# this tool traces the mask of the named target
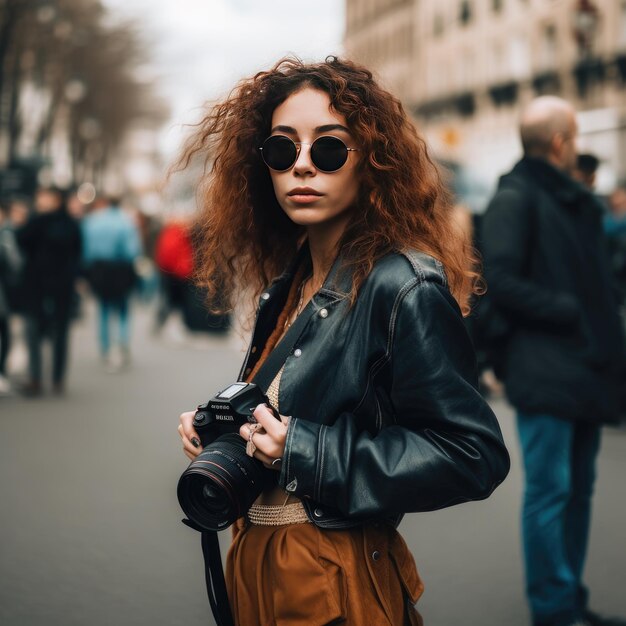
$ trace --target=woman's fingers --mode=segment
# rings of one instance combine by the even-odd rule
[[[178,427],[179,437],[180,435],[183,445],[183,449],[186,455],[193,460],[201,451],[202,447],[197,433],[193,427],[193,418],[195,414],[195,411],[191,411],[180,414],[180,423]]]
[[[189,458],[193,459],[201,453],[202,449],[201,447],[196,447],[182,432],[182,430],[179,430],[179,434],[180,434],[183,446],[183,451]]]
[[[253,431],[252,440],[256,449],[254,456],[260,458],[257,452],[264,457],[263,463],[268,459],[270,463],[276,458],[281,457],[284,449],[284,436],[276,438],[262,428],[254,430],[255,424],[251,424],[245,423],[240,429],[239,434],[245,441],[249,441],[251,431]]]
[[[280,471],[281,467],[280,462],[276,463],[276,459],[281,459],[280,454],[280,447],[273,441],[269,435],[261,430],[256,432],[253,436],[253,438],[256,448],[253,456],[264,464],[266,468],[276,471]],[[264,451],[270,449],[274,451],[269,454]]]
[[[260,431],[253,435],[253,441],[256,446],[258,451],[272,460],[282,456],[284,448],[284,439],[282,444],[278,442],[267,433]]]
[[[270,409],[264,404],[259,404],[256,408],[253,414],[258,423],[262,426],[267,433],[274,437],[278,438],[286,433],[286,428],[283,422],[275,417]]]
[[[258,460],[262,462],[265,467],[270,470],[280,472],[282,465],[282,459],[278,458],[271,458],[257,450],[254,455]]]
[[[289,418],[281,416],[279,421],[265,404],[259,404],[253,414],[256,420],[254,424],[246,423],[241,426],[239,433],[244,440],[250,441],[252,433],[254,456],[267,467],[274,470],[281,470],[278,463],[271,464],[277,459],[283,456]]]
[[[180,432],[182,426],[182,433],[193,443],[195,447],[200,447],[200,440],[198,435],[193,426],[193,420],[195,415],[195,411],[189,411],[181,414],[179,418],[180,422],[179,430]]]

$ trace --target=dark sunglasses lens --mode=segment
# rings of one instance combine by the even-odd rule
[[[284,171],[290,168],[295,162],[297,158],[297,148],[295,143],[287,137],[283,136],[271,136],[264,142],[262,153],[263,159],[267,166],[278,171]]]
[[[329,137],[321,137],[314,141],[311,147],[311,158],[314,164],[320,171],[331,172],[338,170],[346,163],[348,156],[348,151],[346,145],[338,138],[327,136]]]

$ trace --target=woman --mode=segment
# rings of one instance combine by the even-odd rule
[[[236,526],[227,564],[229,594],[236,624],[421,624],[413,605],[423,590],[412,557],[395,529],[404,513],[437,509],[465,501],[486,498],[507,475],[509,461],[495,417],[476,389],[473,352],[460,315],[475,282],[467,252],[452,223],[437,172],[400,103],[375,83],[369,70],[333,57],[314,65],[288,59],[244,82],[206,117],[186,153],[184,163],[203,150],[213,161],[204,197],[202,278],[214,290],[213,276],[231,275],[229,297],[237,289],[253,289],[260,298],[255,327],[240,378],[252,381],[261,365],[283,337],[294,345],[266,393],[282,417],[277,421],[267,407],[259,404],[254,414],[259,424],[242,426],[240,433],[254,457],[276,472],[276,486],[264,493]],[[200,450],[191,412],[182,414],[179,429],[186,455],[193,460]],[[295,337],[288,331],[300,315],[307,322]]]

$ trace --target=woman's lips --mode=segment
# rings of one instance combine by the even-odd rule
[[[320,193],[313,189],[305,188],[298,188],[291,191],[287,194],[290,199],[294,202],[298,204],[307,204],[312,203],[318,200],[323,194]]]
[[[320,199],[321,196],[317,194],[294,194],[289,196],[290,200],[298,204],[307,204],[312,203]]]

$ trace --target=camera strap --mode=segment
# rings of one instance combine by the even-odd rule
[[[234,626],[234,622],[231,611],[228,597],[222,564],[218,535],[216,531],[203,531],[201,537],[202,548],[205,564],[205,575],[207,591],[212,612],[218,626]]]
[[[234,621],[230,607],[223,570],[218,535],[217,531],[206,531],[190,520],[186,519],[182,522],[193,529],[201,532],[202,551],[204,559],[206,584],[209,601],[213,615],[218,626],[234,626]],[[291,326],[283,338],[269,355],[254,378],[254,382],[265,392],[291,353],[296,342],[310,318],[315,305],[312,299]]]
[[[310,319],[315,306],[312,298],[304,309],[296,319],[282,339],[270,353],[251,382],[257,384],[265,393],[291,353],[299,337]]]
[[[183,519],[183,523],[193,529],[201,532],[201,541],[205,570],[205,578],[208,597],[212,613],[218,626],[234,626],[234,620],[231,612],[223,570],[218,535],[217,531],[208,531],[204,530],[188,519]]]

